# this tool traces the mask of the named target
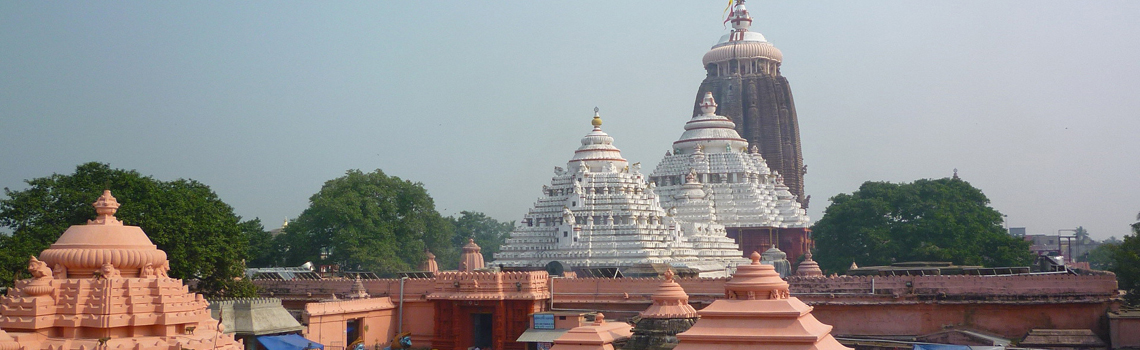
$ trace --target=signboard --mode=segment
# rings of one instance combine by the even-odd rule
[[[535,343],[537,344],[536,348],[538,349],[536,350],[550,350],[553,344],[551,343],[545,342],[541,342],[539,343]]]
[[[534,329],[544,329],[551,330],[555,329],[554,314],[533,314],[534,322]]]

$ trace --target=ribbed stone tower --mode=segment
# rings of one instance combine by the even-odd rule
[[[758,147],[768,166],[783,176],[791,194],[806,208],[809,200],[804,194],[803,176],[806,172],[802,157],[797,117],[790,87],[786,78],[779,73],[783,54],[758,32],[749,31],[752,20],[742,0],[737,1],[728,20],[732,23],[733,32],[723,36],[702,59],[707,75],[697,92],[693,115],[701,115],[701,102],[706,92],[712,92],[720,106],[720,114],[727,116],[736,123],[736,130],[750,144]]]

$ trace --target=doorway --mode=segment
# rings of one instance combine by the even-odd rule
[[[490,349],[493,341],[493,313],[470,313],[472,327],[471,340],[472,347],[477,347],[481,349]]]
[[[361,335],[361,328],[362,318],[357,318],[355,319],[349,319],[346,323],[346,340],[344,344],[351,344],[358,339]]]

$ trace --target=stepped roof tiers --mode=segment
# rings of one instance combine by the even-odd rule
[[[551,183],[543,188],[542,195],[511,234],[493,262],[508,267],[541,267],[552,261],[558,261],[573,267],[626,267],[643,263],[668,263],[697,269],[705,276],[723,275],[726,267],[741,263],[738,247],[713,224],[688,225],[672,216],[660,206],[654,186],[648,183],[640,171],[639,163],[630,165],[613,144],[613,138],[601,130],[602,120],[596,113],[592,122],[593,130],[585,136],[566,168],[556,167]]]
[[[713,208],[712,214],[680,213],[684,220],[696,222],[717,222],[726,227],[756,227],[801,228],[810,226],[811,222],[805,211],[783,183],[783,178],[776,172],[770,170],[764,158],[754,146],[749,151],[747,141],[740,137],[729,118],[715,114],[718,106],[712,93],[706,93],[701,102],[701,114],[694,117],[685,124],[685,131],[649,177],[656,185],[664,208],[682,206],[694,200],[708,200]]]
[[[716,114],[718,105],[712,93],[706,93],[701,101],[701,112],[684,125],[685,130],[649,177],[661,197],[661,205],[669,211],[676,207],[678,219],[695,223],[715,223],[726,228],[727,236],[736,240],[743,256],[752,251],[763,251],[778,246],[797,259],[811,243],[807,228],[812,222],[795,197],[783,183],[783,177],[776,171],[771,170],[756,146],[749,148],[747,142],[735,129],[736,124],[726,117]],[[695,210],[697,202],[703,202],[703,209]]]
[[[717,300],[698,312],[701,318],[689,330],[677,335],[679,342],[675,350],[761,349],[796,350],[852,350],[843,346],[830,335],[832,326],[821,323],[811,315],[812,308],[795,297],[789,296],[789,286],[770,265],[760,264],[760,253],[751,254],[752,264],[738,266],[737,271],[725,285],[725,299]]]
[[[84,225],[71,226],[61,237],[38,257],[31,257],[28,269],[34,277],[17,282],[0,303],[0,349],[14,349],[13,342],[20,349],[241,349],[245,347],[230,335],[222,334],[218,321],[210,317],[207,301],[199,294],[190,293],[181,280],[168,277],[169,264],[165,253],[156,247],[139,227],[125,225],[113,216],[120,205],[108,190],[94,204],[98,217]]]
[[[803,177],[806,172],[802,157],[796,110],[788,80],[779,73],[783,54],[758,32],[749,31],[752,20],[742,0],[737,0],[729,19],[732,24],[733,31],[723,36],[702,58],[707,75],[700,85],[694,105],[694,117],[703,114],[701,104],[705,94],[710,91],[722,105],[721,113],[736,122],[735,128],[749,144],[756,145],[771,169],[783,175],[790,194],[806,208],[810,198],[804,196],[804,186]]]
[[[698,320],[698,313],[689,303],[689,296],[679,284],[674,281],[674,273],[670,270],[665,273],[665,282],[659,285],[657,290],[652,296],[653,303],[648,309],[641,313],[632,332],[633,334],[622,350],[668,350],[677,344],[677,334],[687,330]]]

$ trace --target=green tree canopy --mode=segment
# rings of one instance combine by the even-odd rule
[[[436,211],[433,200],[421,184],[386,175],[379,169],[370,173],[353,170],[348,171],[345,176],[325,182],[319,192],[310,197],[310,206],[285,228],[281,242],[286,251],[286,264],[298,265],[308,261],[318,264],[336,264],[347,270],[364,270],[385,274],[414,270],[425,257],[424,250],[429,249],[435,254],[441,267],[455,265],[459,256],[452,244],[452,228],[449,222]]]
[[[28,189],[17,191],[4,188],[6,198],[0,201],[0,224],[13,232],[0,240],[0,283],[10,286],[16,278],[29,278],[24,271],[29,256],[38,254],[53,244],[70,225],[81,225],[97,216],[92,204],[105,189],[110,189],[122,205],[115,216],[126,224],[140,226],[158,248],[166,252],[171,264],[170,276],[178,278],[198,280],[198,291],[209,296],[254,296],[256,290],[249,281],[233,279],[244,274],[242,260],[246,254],[247,240],[240,217],[207,186],[193,180],[160,181],[133,171],[113,169],[107,164],[88,163],[78,166],[74,174],[64,175],[56,174],[46,177],[27,180]]]
[[[504,244],[514,226],[514,222],[501,222],[489,217],[482,213],[476,212],[462,211],[459,217],[448,217],[454,228],[454,233],[452,243],[453,247],[461,247],[467,243],[468,238],[473,238],[481,248],[481,252],[486,262],[492,262],[493,254],[500,251],[500,247]]]
[[[814,257],[827,272],[842,272],[853,262],[863,266],[888,265],[894,262],[917,261],[949,261],[960,265],[1007,266],[1026,266],[1032,261],[1028,242],[1008,235],[1002,227],[1002,215],[989,206],[989,200],[981,191],[960,178],[920,179],[912,183],[865,182],[853,194],[840,194],[833,197],[823,217],[812,227],[818,253]]]
[[[1123,241],[1112,250],[1114,265],[1109,269],[1115,273],[1118,281],[1119,287],[1127,291],[1125,298],[1128,303],[1134,306],[1140,306],[1140,222],[1136,222],[1130,226],[1133,232],[1131,235],[1125,236]],[[1140,221],[1140,214],[1137,214],[1137,220]]]

